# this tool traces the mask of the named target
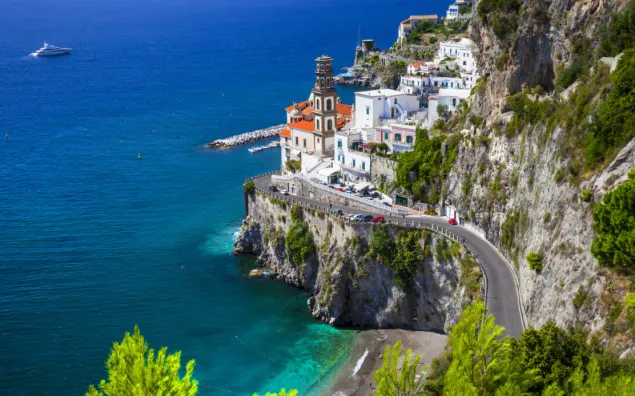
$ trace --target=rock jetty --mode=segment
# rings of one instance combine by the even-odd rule
[[[277,136],[285,126],[285,123],[280,125],[274,126],[246,133],[241,134],[226,138],[216,140],[207,144],[207,147],[226,149],[260,140]]]

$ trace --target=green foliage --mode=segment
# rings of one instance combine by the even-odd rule
[[[451,169],[458,151],[459,140],[457,135],[440,135],[429,139],[427,130],[418,128],[416,142],[413,151],[401,153],[398,158],[398,163],[396,171],[396,184],[403,187],[412,192],[414,196],[427,203],[438,203],[443,182]],[[443,156],[441,149],[444,142],[446,143],[446,156]],[[414,183],[410,179],[410,172],[414,172],[416,177]]]
[[[543,266],[543,259],[542,254],[531,251],[526,257],[526,259],[528,263],[530,269],[538,272],[542,270]]]
[[[444,379],[444,394],[451,395],[477,395],[492,394],[503,389],[508,391],[502,394],[522,394],[535,379],[534,370],[521,368],[511,352],[511,338],[501,338],[504,328],[495,324],[495,320],[492,314],[485,316],[486,310],[485,304],[480,300],[466,308],[461,315],[461,320],[451,329],[448,341],[452,352],[452,361]]]
[[[584,75],[588,74],[592,64],[593,56],[593,49],[591,41],[585,38],[575,42],[572,48],[572,61],[569,66],[558,73],[557,81],[557,85],[563,88],[567,88],[568,87],[579,78]]]
[[[518,225],[519,215],[518,211],[510,210],[512,211],[507,212],[505,220],[501,225],[501,241],[506,248],[510,249],[513,245],[517,227]]]
[[[587,293],[584,287],[580,286],[574,297],[573,302],[574,307],[576,311],[580,309],[584,303],[587,297]]]
[[[243,186],[243,190],[249,195],[255,194],[256,188],[254,181],[250,179],[245,182]]]
[[[195,360],[190,360],[186,365],[186,371],[184,376],[180,378],[181,356],[181,351],[171,354],[167,354],[167,347],[163,347],[155,354],[155,349],[149,349],[137,326],[135,326],[133,334],[126,332],[124,338],[121,343],[114,342],[109,358],[106,363],[106,368],[108,372],[108,381],[101,380],[98,387],[99,391],[91,384],[85,396],[122,395],[138,396],[155,395],[166,395],[195,396],[198,391],[198,382],[192,378],[195,364]]]
[[[459,284],[466,288],[468,295],[472,298],[478,298],[480,291],[480,281],[482,274],[476,260],[473,256],[467,254],[460,260],[461,276],[460,274]]]
[[[374,394],[378,396],[415,396],[424,395],[425,380],[418,380],[418,377],[423,378],[426,370],[420,371],[418,367],[421,357],[417,355],[413,359],[411,350],[409,349],[404,352],[400,341],[397,341],[392,348],[388,345],[385,349],[382,367],[373,373],[373,378],[377,385],[377,387]]]
[[[628,179],[633,180],[635,179],[635,168],[632,168],[627,175]]]
[[[424,253],[419,241],[420,233],[415,231],[405,233],[396,240],[396,254],[393,261],[389,266],[395,271],[395,284],[403,289],[410,289],[413,285],[413,276],[418,270],[424,257]]]
[[[388,265],[393,262],[395,254],[396,246],[395,242],[389,233],[385,228],[379,228],[373,232],[373,236],[370,243],[370,253],[371,257],[375,258],[379,261]]]
[[[509,137],[513,137],[515,132],[520,131],[525,125],[534,124],[541,121],[545,121],[548,116],[556,109],[551,101],[545,101],[531,100],[524,91],[517,94],[507,97],[506,107],[513,111],[514,115],[511,122],[507,125],[505,133]]]
[[[629,292],[625,298],[625,302],[628,308],[635,309],[635,293]]]
[[[550,222],[551,218],[551,213],[550,211],[546,211],[543,217],[543,222],[546,224]]]
[[[483,77],[479,77],[470,92],[470,95],[479,94],[480,94],[485,90],[487,86],[487,82],[486,81]]]
[[[635,136],[635,51],[629,50],[624,53],[611,77],[613,83],[613,87],[607,97],[599,106],[594,120],[587,136],[587,143],[585,149],[585,157],[590,167],[600,164],[612,153],[624,145]]]
[[[301,162],[297,160],[287,160],[285,164],[287,170],[293,173],[295,173],[301,170]]]
[[[429,43],[432,44],[436,43],[438,40],[439,39],[435,36],[431,36],[429,39]]]
[[[289,254],[290,261],[297,266],[304,264],[310,254],[314,252],[316,248],[313,237],[309,229],[308,223],[303,220],[302,211],[300,207],[296,206],[292,209],[291,214],[292,223],[286,235],[285,240],[286,247]],[[299,212],[295,208],[300,208]]]
[[[441,104],[437,106],[437,111],[439,116],[447,120],[451,114],[449,110],[447,105]]]
[[[592,359],[587,367],[586,372],[580,367],[575,370],[567,380],[564,386],[560,386],[555,383],[545,390],[543,395],[548,396],[564,395],[589,396],[603,395],[620,396],[628,396],[633,395],[633,390],[635,387],[635,379],[632,375],[622,371],[612,375],[603,378],[598,360]]]
[[[591,192],[588,188],[582,191],[581,198],[584,202],[590,202],[592,197],[592,193]]]
[[[464,5],[460,5],[459,8],[459,13],[462,15],[468,14],[472,12],[472,8],[468,6]]]
[[[496,57],[495,63],[497,70],[500,71],[504,70],[509,60],[509,54],[510,53],[506,52],[504,54],[497,58]]]
[[[635,268],[635,180],[630,180],[611,192],[606,193],[602,202],[596,205],[593,212],[594,228],[596,235],[591,248],[591,252],[600,265],[628,272],[632,272]]]
[[[279,392],[275,393],[271,393],[269,392],[264,395],[267,396],[296,396],[298,395],[298,391],[296,390],[291,390],[287,392],[286,389],[282,388]],[[259,394],[258,393],[254,393],[253,396],[259,396]]]
[[[621,13],[615,14],[602,36],[599,52],[599,56],[604,56],[613,57],[629,48],[635,48],[635,3],[631,1]]]

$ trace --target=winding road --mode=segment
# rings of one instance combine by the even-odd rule
[[[417,215],[400,216],[383,212],[377,208],[369,206],[368,210],[361,210],[333,204],[332,209],[340,209],[347,213],[366,213],[384,216],[387,220],[400,221],[406,220],[428,226],[432,225],[450,232],[464,239],[464,245],[474,254],[481,264],[487,281],[486,298],[487,310],[496,318],[496,323],[505,328],[505,334],[516,338],[520,336],[525,326],[519,298],[517,285],[515,276],[511,267],[499,253],[494,246],[481,236],[459,225],[450,225],[446,219],[441,217]],[[324,202],[306,197],[294,196],[286,196],[278,194],[280,199],[298,201],[319,206],[325,206]],[[261,189],[266,191],[271,184],[271,176],[267,175],[254,179],[256,186]]]

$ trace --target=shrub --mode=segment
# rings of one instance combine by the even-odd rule
[[[596,205],[593,212],[594,223],[593,228],[596,234],[591,248],[591,252],[601,266],[609,267],[628,272],[632,272],[635,268],[635,180],[630,180],[611,192],[606,193],[601,203]]]
[[[394,258],[396,247],[395,242],[387,230],[383,228],[381,228],[374,231],[370,244],[370,255],[384,264],[390,266]]]
[[[580,286],[574,297],[573,301],[574,309],[579,310],[582,306],[583,305],[587,295],[585,290],[583,286]]]
[[[436,43],[438,40],[436,36],[431,36],[429,39],[429,43],[432,44]]]
[[[286,235],[285,241],[290,260],[294,265],[299,266],[305,263],[306,260],[312,252],[316,249],[314,241],[307,222],[301,219],[303,218],[294,217],[292,212],[292,223]]]
[[[626,302],[627,307],[631,308],[635,308],[635,293],[631,293],[628,293],[625,299],[625,304]]]
[[[630,180],[634,180],[635,178],[635,168],[633,168],[629,171],[628,176],[628,177]]]
[[[536,85],[533,89],[533,93],[536,95],[540,95],[544,94],[545,90],[541,85]]]
[[[543,217],[543,222],[545,223],[549,223],[551,219],[551,213],[550,211],[546,211]]]
[[[298,205],[294,205],[291,209],[291,217],[292,221],[298,221],[303,220],[304,216],[302,207]]]
[[[248,180],[244,183],[243,188],[243,190],[249,195],[255,194],[256,188],[255,184],[253,180]]]
[[[588,188],[582,191],[581,198],[584,202],[590,202],[592,197],[592,193],[591,192]]]
[[[543,259],[542,254],[531,251],[526,257],[528,264],[530,269],[538,272],[542,270],[543,266],[543,262],[542,261]]]

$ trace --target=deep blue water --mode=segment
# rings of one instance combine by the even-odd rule
[[[443,11],[447,4],[425,5],[418,2],[363,0],[305,2],[285,1],[124,0],[96,1],[62,0],[0,0],[0,395],[82,395],[89,384],[105,377],[104,363],[112,343],[138,323],[151,347],[168,346],[170,351],[183,350],[183,360],[195,359],[201,394],[245,394],[292,386],[304,393],[316,393],[345,357],[355,335],[315,322],[306,311],[306,297],[297,290],[277,282],[246,279],[254,259],[232,257],[233,234],[238,230],[243,213],[241,184],[244,177],[279,167],[277,151],[249,154],[244,147],[222,152],[205,150],[201,144],[222,137],[284,122],[283,106],[307,97],[313,81],[313,60],[323,52],[333,56],[337,67],[351,63],[359,23],[363,38],[372,37],[384,48],[394,42],[398,22],[408,15]],[[71,56],[36,60],[24,55],[40,47],[42,41],[74,48]],[[344,102],[352,102],[353,90],[341,90]]]

